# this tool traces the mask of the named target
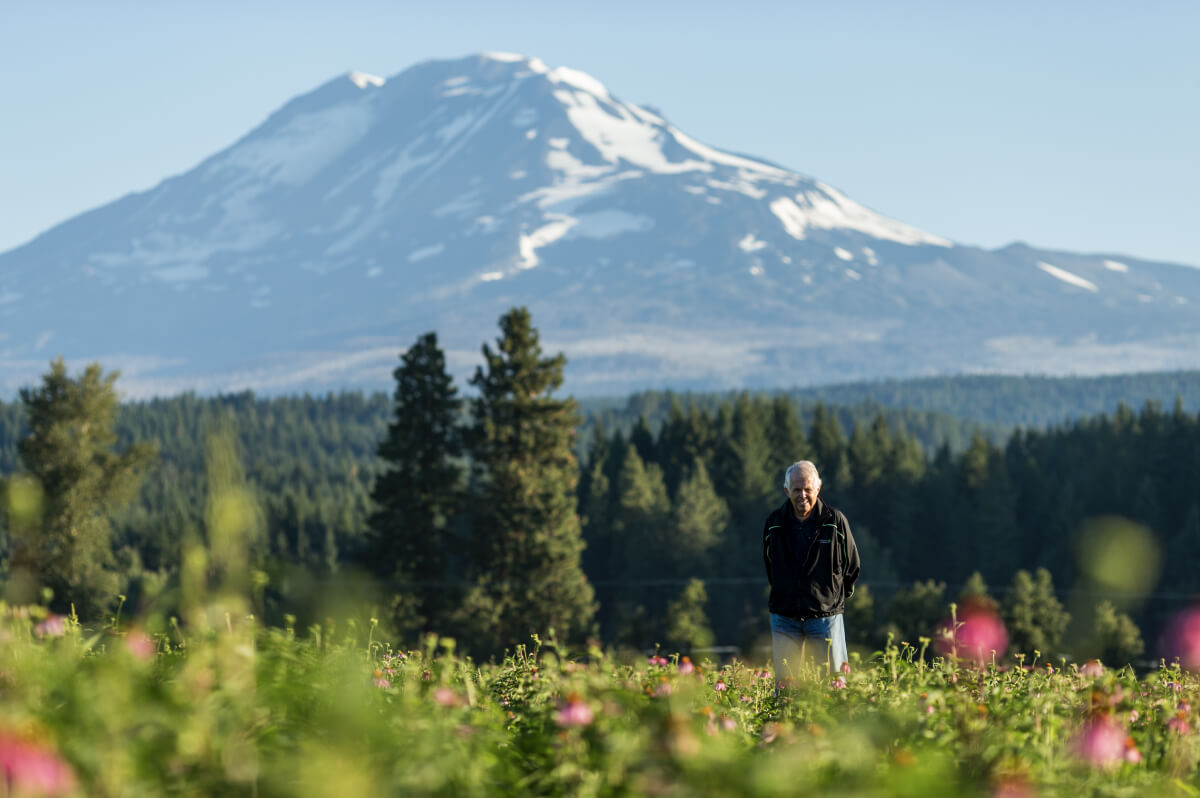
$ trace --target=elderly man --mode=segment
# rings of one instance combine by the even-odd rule
[[[845,601],[852,593],[860,572],[859,554],[847,520],[841,512],[819,499],[821,481],[815,465],[808,461],[798,461],[787,468],[784,478],[785,502],[768,516],[763,530],[763,553],[770,590],[769,607],[776,681],[785,684],[796,675],[806,640],[812,638],[816,654],[836,671],[848,660],[843,618]]]

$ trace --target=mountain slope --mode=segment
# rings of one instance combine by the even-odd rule
[[[512,304],[529,304],[547,347],[568,352],[570,388],[585,394],[670,385],[684,388],[810,384],[859,378],[971,371],[1078,373],[1195,366],[1200,359],[1200,270],[1133,259],[1041,251],[1019,244],[992,252],[962,246],[870,211],[826,184],[776,165],[705,146],[650,110],[623,103],[589,75],[518,56],[493,54],[419,64],[387,80],[352,72],[289,102],[246,136],[182,175],[65,222],[0,259],[0,387],[28,383],[54,354],[123,368],[122,388],[135,395],[182,390],[321,390],[336,386],[385,387],[398,351],[424,330],[437,329],[455,369],[466,375],[500,314]]]

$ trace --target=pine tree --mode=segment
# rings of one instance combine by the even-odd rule
[[[958,595],[957,602],[960,608],[960,615],[965,609],[973,608],[993,613],[997,613],[999,609],[999,604],[989,593],[987,585],[980,571],[974,571],[967,579]]]
[[[114,386],[119,372],[103,373],[99,364],[91,363],[77,379],[69,377],[64,360],[57,358],[39,387],[20,390],[30,434],[18,443],[21,462],[41,497],[39,515],[27,524],[13,525],[10,531],[10,570],[23,571],[53,592],[52,606],[63,611],[73,606],[82,617],[97,617],[118,592],[119,582],[110,541],[112,511],[133,498],[142,472],[156,455],[156,446],[138,442],[119,452],[113,450],[117,442],[114,426],[119,403]]]
[[[716,493],[703,462],[695,459],[689,475],[680,486],[667,524],[671,543],[666,552],[670,561],[672,574],[679,577],[692,577],[704,575],[707,571],[707,557],[720,544],[729,516],[726,504]]]
[[[671,601],[667,609],[667,625],[663,641],[670,651],[692,651],[713,646],[714,638],[705,611],[708,598],[704,583],[701,579],[694,578],[689,580],[678,596]]]
[[[670,505],[661,470],[656,464],[645,465],[631,442],[626,448],[616,487],[617,505],[611,520],[611,542],[606,572],[611,578],[633,583],[602,592],[601,625],[606,632],[621,630],[618,635],[626,643],[639,646],[650,644],[661,628],[668,597],[659,586],[639,584],[666,576],[662,569],[669,557],[666,526]],[[627,618],[645,618],[641,623],[629,624]]]
[[[819,402],[814,407],[810,428],[809,438],[813,452],[813,460],[819,471],[822,481],[822,491],[830,495],[847,494],[852,486],[852,480],[846,448],[847,444],[843,428],[835,413],[827,408],[823,403]]]
[[[1009,632],[1012,650],[1026,653],[1031,659],[1035,652],[1040,652],[1044,660],[1056,655],[1070,620],[1070,616],[1056,597],[1050,572],[1044,568],[1038,568],[1034,577],[1025,570],[1018,570],[1014,576],[1011,588],[1003,604],[1003,616]]]
[[[401,634],[440,626],[453,605],[454,593],[446,584],[451,553],[458,548],[456,522],[463,512],[463,447],[459,425],[460,401],[450,375],[446,372],[444,354],[438,345],[436,333],[430,332],[420,337],[401,357],[402,364],[395,369],[394,414],[385,438],[378,445],[377,454],[387,466],[375,482],[371,495],[376,508],[369,518],[365,565],[389,585],[393,606],[407,608],[401,617],[394,618]]]
[[[1139,629],[1127,614],[1118,612],[1110,601],[1104,600],[1098,604],[1095,611],[1094,632],[1097,648],[1101,661],[1112,667],[1122,667],[1133,662],[1143,654],[1145,646]]]
[[[494,653],[512,645],[527,642],[531,634],[547,635],[551,629],[563,637],[582,632],[594,614],[593,592],[579,565],[583,544],[575,494],[579,468],[571,447],[578,420],[575,400],[551,397],[563,382],[564,355],[543,358],[538,334],[526,308],[515,308],[500,318],[501,333],[496,349],[483,345],[484,366],[477,369],[472,381],[480,395],[472,402],[473,422],[470,450],[477,473],[471,548],[476,580],[462,608],[476,648]]]

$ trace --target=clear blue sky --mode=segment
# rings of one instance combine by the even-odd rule
[[[707,143],[764,157],[828,182],[882,213],[963,243],[994,247],[1018,240],[1050,248],[1119,253],[1200,265],[1200,2],[910,2],[629,2],[382,2],[236,1],[168,2],[0,0],[0,252],[24,242],[59,221],[187,169],[244,134],[287,100],[351,68],[389,76],[419,61],[491,50],[518,52],[592,73],[622,99],[659,108],[680,128]]]

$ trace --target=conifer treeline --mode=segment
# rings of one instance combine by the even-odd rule
[[[547,398],[562,361],[533,354],[536,334],[526,317],[514,332],[524,345],[501,344],[473,382],[480,398],[446,406],[440,473],[434,465],[387,480],[389,422],[417,440],[431,429],[427,419],[395,417],[396,397],[348,394],[263,400],[246,394],[209,399],[187,396],[121,406],[117,424],[120,443],[157,442],[159,458],[142,483],[138,499],[113,519],[110,545],[131,604],[169,584],[178,567],[182,539],[204,535],[205,439],[225,422],[236,431],[246,476],[263,510],[265,532],[252,555],[268,576],[268,619],[319,607],[319,596],[354,589],[362,569],[376,573],[399,625],[415,631],[437,618],[440,630],[461,636],[495,632],[516,610],[499,591],[519,590],[528,597],[551,595],[571,557],[570,525],[582,526],[582,564],[596,598],[595,629],[607,643],[678,646],[715,643],[745,647],[766,631],[760,524],[768,509],[782,502],[782,470],[795,459],[813,459],[823,473],[823,496],[847,513],[863,554],[865,596],[892,597],[886,608],[856,603],[847,629],[861,640],[884,628],[906,636],[930,633],[932,619],[959,590],[1000,593],[1022,641],[1062,640],[1061,618],[1022,620],[1025,607],[1045,606],[1052,592],[1085,584],[1078,567],[1090,528],[1081,522],[1107,514],[1129,518],[1151,530],[1163,564],[1161,577],[1144,587],[1157,595],[1149,604],[1090,605],[1088,613],[1105,634],[1127,637],[1127,609],[1151,638],[1166,616],[1200,588],[1200,419],[1177,403],[1170,412],[1153,403],[1047,430],[1017,430],[1000,446],[978,431],[961,450],[946,443],[933,449],[890,414],[846,417],[842,409],[744,393],[716,403],[666,396],[656,418],[593,428],[580,469],[570,454],[571,403]],[[447,489],[446,504],[425,507],[430,523],[423,527],[409,513],[404,540],[380,540],[379,513],[423,476]],[[537,522],[567,532],[565,548],[540,567],[504,531]],[[0,477],[18,472],[17,444],[28,432],[20,403],[0,405]],[[516,358],[545,381],[532,386],[517,379]],[[435,607],[416,600],[418,582],[442,603]],[[534,518],[520,516],[531,496],[544,500]],[[581,593],[566,603],[584,608],[589,598]],[[503,418],[513,422],[510,435],[495,427]],[[587,629],[582,608],[570,625]],[[560,452],[544,464],[538,457],[548,448]],[[538,429],[560,430],[542,441]]]

